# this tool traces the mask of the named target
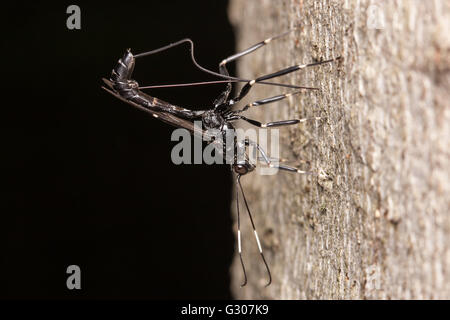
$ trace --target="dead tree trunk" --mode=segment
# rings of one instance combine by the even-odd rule
[[[342,56],[340,62],[305,69],[278,79],[287,83],[319,87],[319,92],[309,91],[275,104],[265,105],[250,113],[251,117],[263,121],[320,116],[327,119],[280,129],[281,156],[296,160],[300,167],[328,174],[330,179],[281,172],[273,176],[249,175],[242,178],[267,259],[273,273],[273,284],[265,289],[266,274],[249,226],[243,225],[243,249],[249,280],[247,287],[239,288],[242,276],[238,258],[234,260],[232,289],[236,298],[311,299],[450,299],[450,102],[450,10],[448,1],[368,1],[261,0],[255,1],[232,0],[229,13],[238,35],[238,49],[243,49],[270,36],[278,34],[294,27],[299,29],[244,58],[238,62],[239,76],[250,78],[276,71],[284,67]],[[283,88],[259,85],[252,90],[251,99],[258,99],[286,92]]]

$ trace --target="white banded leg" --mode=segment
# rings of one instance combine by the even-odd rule
[[[238,113],[244,112],[248,110],[251,107],[259,106],[279,101],[287,98],[294,95],[301,93],[302,91],[298,90],[300,91],[294,91],[294,92],[277,95],[272,97],[266,98],[252,102],[246,105],[241,110],[235,111]],[[319,90],[318,88],[312,87],[305,87],[302,89],[315,90]]]
[[[252,80],[248,82],[244,85],[239,93],[233,100],[236,102],[241,100],[250,90],[252,86],[256,83],[261,83],[267,80],[285,75],[296,71],[302,69],[309,67],[315,66],[332,62],[341,58],[339,56],[338,58],[325,60],[323,61],[306,64],[300,64],[296,65],[280,70],[276,72],[261,76]]]
[[[243,120],[255,126],[262,128],[278,127],[281,126],[292,125],[305,122],[311,120],[318,120],[325,119],[322,117],[315,117],[307,118],[295,119],[276,121],[274,122],[262,123],[256,120],[247,118],[247,117],[239,115],[236,115],[235,117],[230,120]]]
[[[271,42],[273,40],[283,37],[287,35],[297,29],[293,28],[281,34],[266,39],[253,45],[250,47],[242,51],[228,57],[221,61],[219,65],[219,69],[221,74],[228,75],[228,71],[226,65],[228,63],[246,55],[249,54]],[[239,93],[233,100],[237,102],[243,98],[248,93],[252,85],[257,81],[253,80],[249,82],[241,89]]]
[[[224,70],[226,70],[226,64],[248,54],[253,52],[258,49],[266,45],[271,42],[271,41],[282,37],[297,29],[294,28],[287,31],[281,34],[266,39],[253,45],[250,47],[242,51],[230,56],[223,60],[221,62],[219,65],[219,69]]]
[[[257,148],[257,149],[261,155],[262,156],[257,159],[262,159],[269,167],[291,172],[295,173],[311,175],[316,175],[318,174],[314,172],[301,170],[297,168],[290,166],[282,164],[279,164],[279,161],[275,161],[278,160],[267,156],[266,152],[265,152],[259,144],[251,140],[247,139],[245,141],[247,145],[251,145]],[[278,164],[274,164],[273,162],[278,162]]]

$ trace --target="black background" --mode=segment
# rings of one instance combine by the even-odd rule
[[[1,105],[2,153],[2,206],[0,222],[1,241],[0,282],[0,298],[103,298],[137,299],[158,298],[229,298],[229,271],[234,245],[231,215],[231,176],[229,167],[224,165],[173,165],[169,152],[176,143],[169,141],[173,128],[116,99],[101,89],[101,78],[109,76],[118,59],[129,47],[136,53],[151,50],[186,37],[195,41],[197,60],[207,68],[217,70],[219,61],[235,52],[233,31],[227,19],[227,1],[144,1],[135,4],[127,2],[63,2],[57,4],[2,2],[1,20],[2,28],[2,101]],[[195,69],[190,60],[187,46],[182,46],[162,53],[137,60],[134,77],[142,85],[217,80]],[[208,108],[222,89],[222,85],[152,90],[147,93],[172,103],[194,109]],[[66,269],[71,263],[81,267],[82,289],[70,291],[66,287]],[[67,30],[66,25],[66,9],[72,3],[81,7],[81,30]]]

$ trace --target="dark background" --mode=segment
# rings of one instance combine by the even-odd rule
[[[66,299],[89,298],[149,299],[192,298],[229,298],[229,271],[234,245],[231,215],[231,176],[229,167],[224,165],[173,165],[169,154],[176,143],[169,141],[173,128],[118,100],[101,89],[101,78],[109,76],[118,59],[129,47],[135,53],[151,50],[186,37],[195,41],[197,60],[207,68],[217,70],[219,61],[235,52],[233,31],[227,19],[227,1],[145,1],[135,4],[127,2],[64,2],[56,4],[2,2],[2,101],[1,105],[2,153],[2,206],[0,222],[0,298],[61,298]],[[134,77],[142,85],[217,80],[194,68],[186,45],[159,54],[137,60]],[[152,90],[146,92],[174,104],[196,109],[209,107],[222,89],[222,85]],[[69,291],[66,287],[66,269],[71,263],[81,267],[82,289]],[[66,7],[75,3],[81,7],[81,30],[67,30],[66,25]]]

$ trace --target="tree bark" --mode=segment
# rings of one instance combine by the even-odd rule
[[[273,176],[250,174],[241,178],[273,278],[273,284],[265,289],[266,272],[248,223],[242,226],[243,254],[249,280],[247,287],[239,288],[243,277],[238,256],[232,266],[232,292],[238,299],[450,299],[450,293],[450,107],[450,10],[448,1],[367,1],[262,0],[254,1],[232,0],[229,9],[230,18],[236,29],[239,50],[294,27],[299,29],[238,61],[238,72],[241,77],[252,78],[279,70],[284,67],[338,57],[343,59],[333,63],[304,69],[274,80],[292,84],[319,87],[320,91],[308,91],[277,103],[259,107],[248,113],[249,118],[267,121],[318,116],[327,118],[280,129],[280,150],[282,157],[296,160],[301,168],[321,173],[318,177],[281,172]],[[249,101],[272,96],[288,91],[283,88],[255,85]],[[241,220],[248,220],[243,209]]]

